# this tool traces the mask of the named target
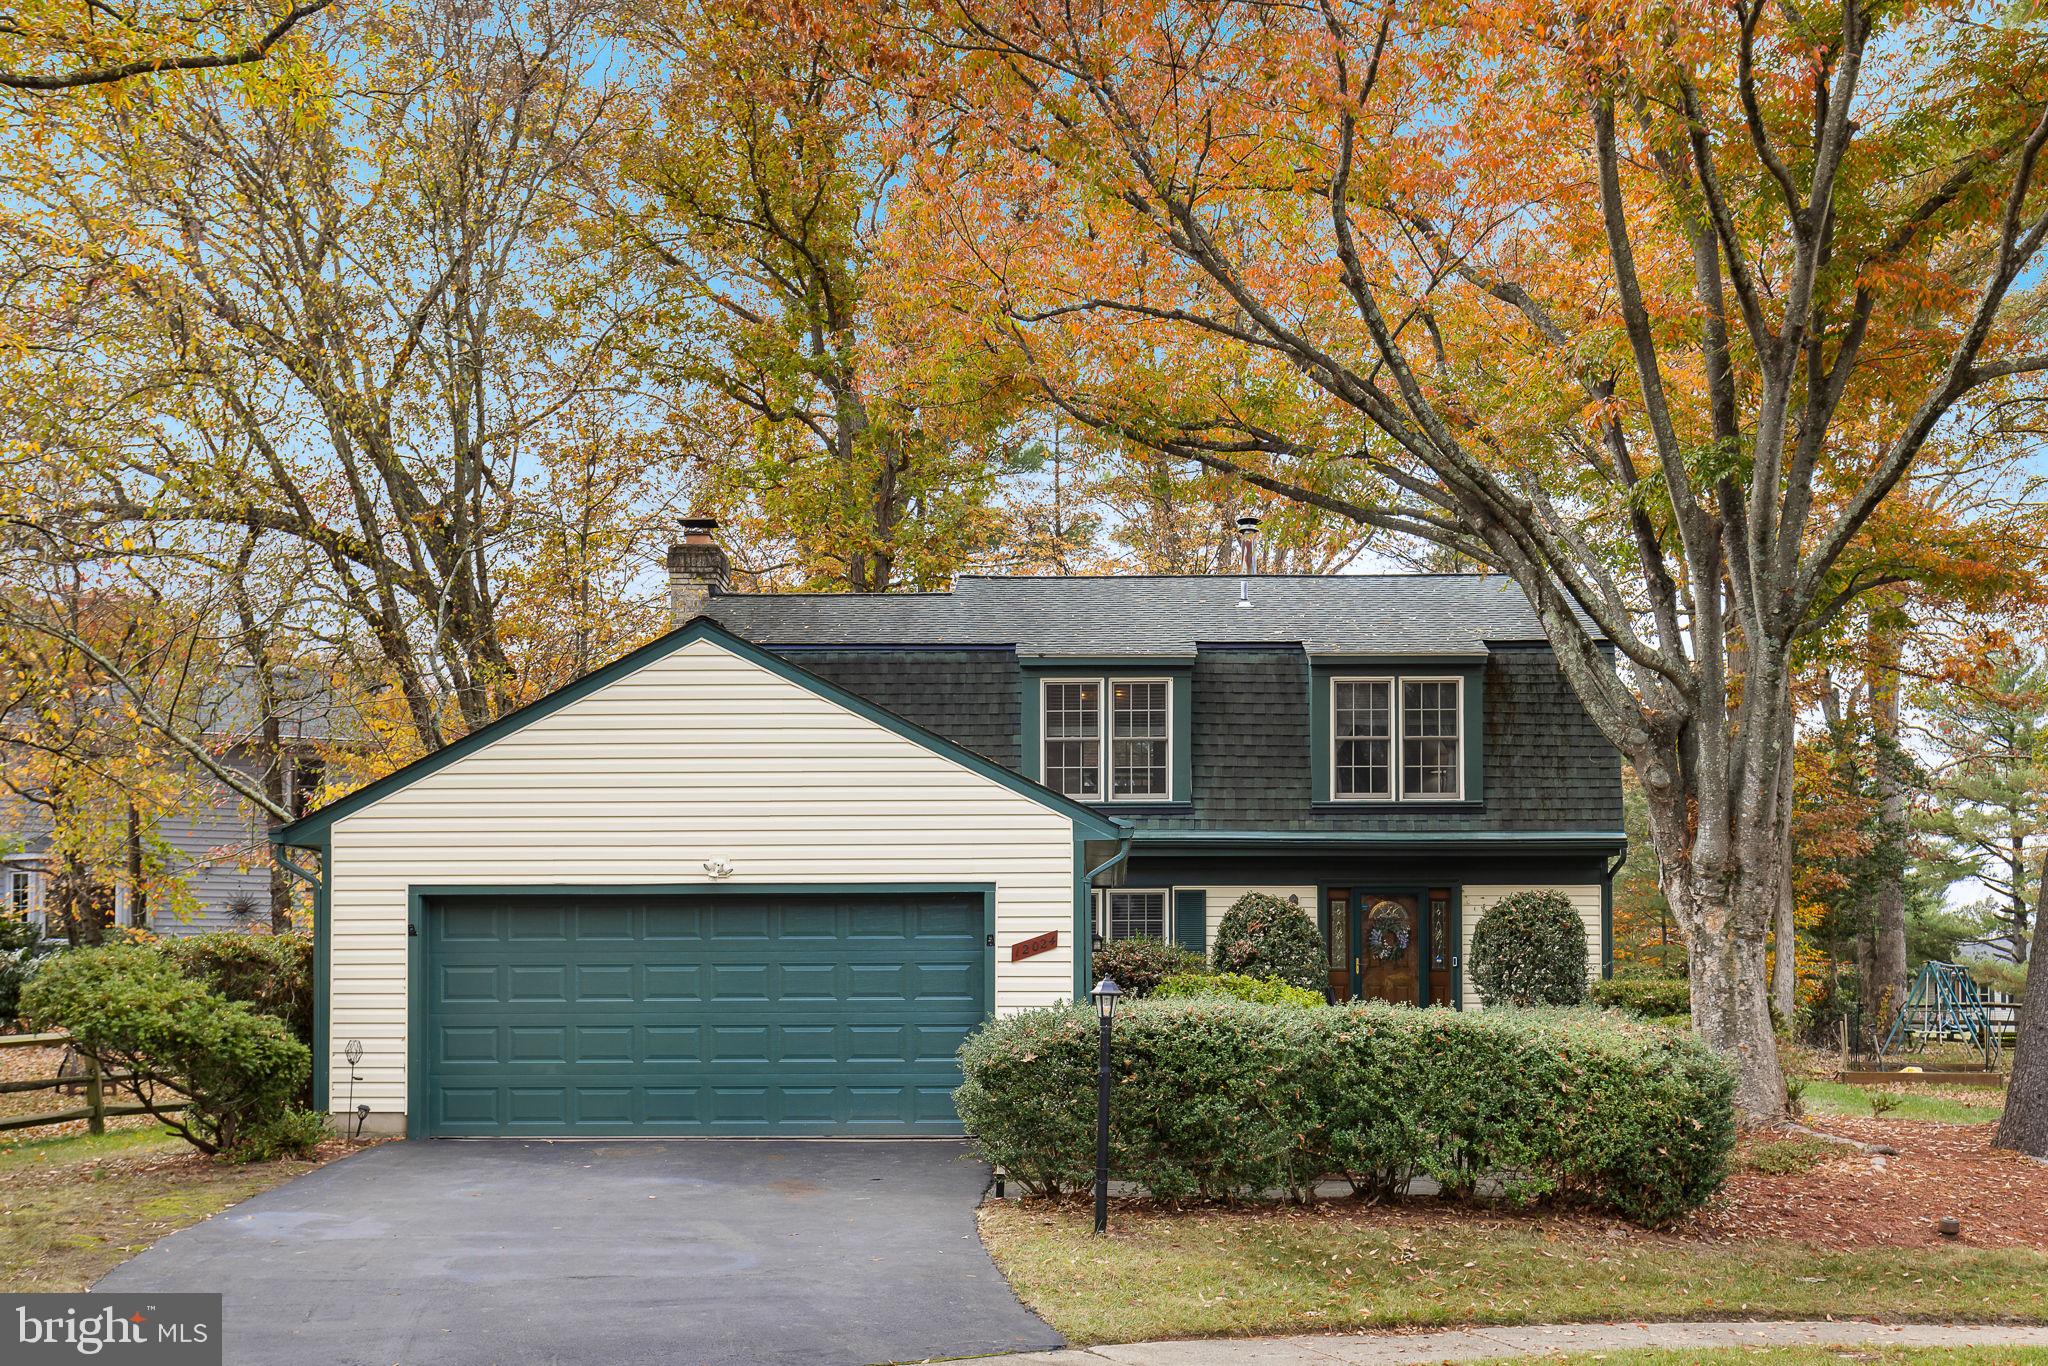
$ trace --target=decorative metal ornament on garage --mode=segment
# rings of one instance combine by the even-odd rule
[[[1369,952],[1377,959],[1384,961],[1398,960],[1407,954],[1412,938],[1412,929],[1408,913],[1402,906],[1390,901],[1382,901],[1373,907],[1368,920],[1366,939]]]

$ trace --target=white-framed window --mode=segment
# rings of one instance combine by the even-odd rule
[[[1094,679],[1045,679],[1041,685],[1041,779],[1051,789],[1082,800],[1162,801],[1171,799],[1173,714],[1171,681],[1164,678],[1110,678]]]
[[[1137,938],[1166,940],[1170,931],[1171,889],[1140,889],[1136,890],[1109,890],[1101,893],[1098,903],[1097,937],[1106,941]]]
[[[1459,677],[1333,677],[1330,696],[1331,796],[1340,801],[1411,799],[1460,800],[1463,794],[1463,679]]]
[[[1390,799],[1393,795],[1393,680],[1385,678],[1344,678],[1332,680],[1332,778],[1334,795],[1341,800]]]
[[[1407,797],[1438,797],[1455,800],[1462,792],[1462,680],[1457,678],[1420,679],[1402,678],[1401,728],[1402,736],[1402,794]]]
[[[7,906],[10,912],[16,915],[26,917],[34,907],[32,874],[25,870],[10,870],[7,875]]]

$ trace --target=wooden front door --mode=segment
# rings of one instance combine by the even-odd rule
[[[1420,965],[1423,946],[1417,897],[1410,894],[1389,894],[1361,891],[1353,899],[1360,998],[1420,1005],[1422,984]]]
[[[1375,999],[1408,1004],[1424,1003],[1423,963],[1427,945],[1420,898],[1410,893],[1380,893],[1367,888],[1329,888],[1325,898],[1326,965],[1331,1000]],[[1449,980],[1446,972],[1441,999],[1449,999]]]

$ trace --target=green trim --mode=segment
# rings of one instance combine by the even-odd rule
[[[1087,867],[1085,843],[1077,836],[1073,847],[1076,870],[1073,951],[1075,1001],[1087,1002],[1092,985],[1092,897],[1095,878],[1128,859],[1131,851],[1130,836],[1126,834],[1120,838],[1117,852],[1093,868]]]
[[[1384,658],[1348,656],[1317,656],[1310,661],[1309,706],[1311,801],[1317,807],[1348,811],[1367,809],[1409,810],[1426,806],[1482,808],[1484,799],[1484,720],[1485,658],[1468,656]],[[1393,703],[1398,717],[1402,676],[1461,678],[1463,792],[1457,799],[1396,797],[1376,800],[1340,799],[1335,795],[1331,767],[1331,679],[1338,676],[1387,677],[1394,685]],[[1399,778],[1400,753],[1392,754],[1396,784]]]
[[[1564,848],[1589,852],[1611,851],[1625,845],[1626,837],[1622,832],[1582,831],[1373,831],[1323,830],[1159,829],[1137,828],[1130,833],[1138,846],[1180,846],[1184,845],[1314,847],[1365,845],[1422,846],[1441,844],[1468,848],[1474,846],[1496,846],[1505,851],[1519,851],[1534,847],[1548,849]]]
[[[313,951],[311,967],[313,999],[313,1030],[310,1089],[314,1111],[328,1114],[331,1100],[328,1089],[331,1024],[330,991],[331,917],[327,874],[331,864],[329,844],[317,846],[321,860],[317,873],[291,859],[282,844],[272,849],[273,856],[288,873],[311,886],[314,898]]]
[[[426,1074],[427,1006],[425,913],[427,901],[467,897],[538,896],[787,896],[877,894],[982,895],[984,908],[984,1018],[994,1018],[997,954],[994,944],[996,887],[991,883],[887,883],[745,884],[663,883],[625,884],[555,883],[481,884],[414,884],[407,887],[406,1135],[410,1140],[428,1137],[422,1090]],[[327,995],[323,992],[316,996],[316,1017]]]
[[[1095,679],[1107,684],[1114,678],[1164,678],[1169,682],[1171,722],[1169,796],[1116,802],[1105,798],[1090,808],[1111,814],[1122,809],[1182,805],[1192,802],[1192,660],[1176,657],[1164,661],[1140,658],[1074,660],[1062,659],[1051,663],[1023,660],[1020,687],[1020,745],[1021,773],[1034,782],[1042,782],[1042,684],[1049,679]]]
[[[759,649],[702,616],[562,688],[508,714],[454,742],[270,834],[272,843],[314,848],[334,823],[534,722],[539,721],[679,649],[706,639],[735,655],[1074,820],[1077,825],[1100,838],[1117,838],[1119,828],[1105,816],[848,692],[789,661]]]
[[[1173,890],[1173,938],[1183,947],[1206,958],[1208,949],[1207,928],[1206,889],[1188,888]]]
[[[1463,965],[1464,929],[1463,882],[1453,882],[1449,888],[1451,896],[1450,907],[1452,926],[1452,938],[1450,972],[1452,1009],[1463,1011]]]

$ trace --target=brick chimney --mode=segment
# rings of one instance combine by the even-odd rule
[[[668,576],[672,626],[678,627],[707,612],[710,597],[728,589],[730,568],[728,557],[714,537],[718,524],[715,519],[691,517],[680,521],[680,539],[669,547],[666,560]]]

